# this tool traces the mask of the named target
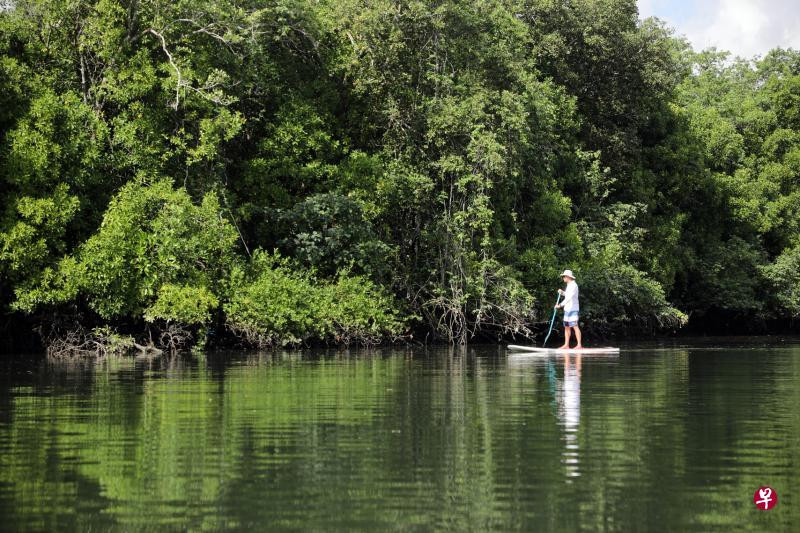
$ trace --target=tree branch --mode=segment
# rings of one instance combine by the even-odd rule
[[[172,107],[176,110],[178,110],[180,89],[183,84],[182,76],[180,70],[174,60],[172,55],[167,48],[165,39],[163,35],[152,28],[148,28],[144,33],[150,33],[160,39],[162,47],[162,49],[168,58],[169,62],[175,71],[177,76],[176,95],[175,101]]]

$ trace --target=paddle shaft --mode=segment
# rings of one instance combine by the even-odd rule
[[[544,347],[552,331],[553,326],[557,311],[557,307],[559,303],[561,297],[561,293],[558,293],[556,302],[550,324],[548,333],[544,341],[542,346]]]

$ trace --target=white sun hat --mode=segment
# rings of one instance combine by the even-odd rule
[[[572,271],[568,269],[567,269],[559,276],[562,277],[567,276],[574,280],[576,280],[576,278]]]

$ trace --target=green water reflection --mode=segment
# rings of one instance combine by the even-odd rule
[[[5,529],[32,530],[252,529],[641,530],[789,529],[800,520],[796,504],[800,466],[800,345],[745,345],[716,350],[683,348],[628,350],[617,357],[515,358],[496,347],[466,350],[393,351],[236,356],[219,354],[200,359],[109,360],[95,364],[39,364],[29,371],[6,371],[0,389],[0,511]],[[761,483],[775,487],[781,502],[772,512],[757,511],[751,495]]]

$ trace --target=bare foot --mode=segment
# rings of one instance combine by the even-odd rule
[[[563,345],[557,348],[555,349],[562,350],[569,349],[569,346],[567,345]]]
[[[581,345],[576,345],[574,349],[579,350],[581,350],[585,348]]]

